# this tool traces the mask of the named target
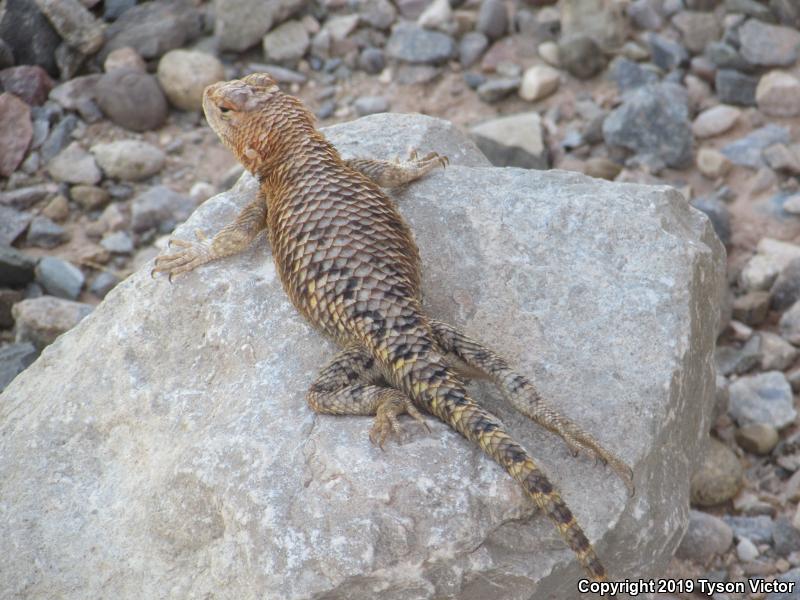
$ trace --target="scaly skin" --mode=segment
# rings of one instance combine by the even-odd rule
[[[480,447],[515,479],[551,519],[592,579],[603,580],[607,574],[568,507],[526,450],[513,440],[497,419],[476,403],[468,394],[456,373],[453,356],[474,374],[493,379],[516,409],[562,437],[575,452],[582,448],[613,467],[632,491],[631,469],[579,427],[544,404],[530,380],[514,372],[502,358],[450,326],[427,318],[421,307],[419,253],[407,224],[382,189],[417,179],[447,160],[433,153],[421,158],[414,153],[403,163],[360,159],[345,161],[314,126],[313,118],[300,100],[281,92],[273,79],[262,73],[242,79],[214,84],[205,90],[203,104],[207,119],[222,141],[260,181],[260,193],[234,221],[209,241],[199,232],[199,242],[174,241],[182,250],[157,259],[154,271],[177,275],[191,270],[203,263],[244,250],[260,230],[266,228],[278,274],[295,307],[312,324],[344,348],[322,372],[307,394],[309,406],[318,413],[377,415],[369,438],[382,447],[387,435],[399,432],[398,415],[405,413],[424,423],[418,408],[432,414]]]

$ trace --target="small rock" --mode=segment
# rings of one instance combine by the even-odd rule
[[[712,13],[708,12],[686,11],[682,11],[672,18],[672,23],[681,33],[683,43],[688,50],[696,54],[701,53],[710,42],[715,41],[721,36],[722,32],[718,18]]]
[[[102,174],[92,156],[82,148],[78,142],[74,142],[63,150],[48,163],[47,170],[54,179],[61,182],[92,185],[97,183],[102,179]]]
[[[782,371],[788,368],[796,359],[798,355],[798,350],[778,335],[770,332],[763,331],[759,334],[762,339],[762,355],[761,368],[766,371],[771,370],[778,370]]]
[[[0,244],[0,286],[4,287],[11,286],[17,287],[26,285],[34,280],[34,271],[36,263],[35,259],[8,245]]]
[[[728,13],[739,13],[743,15],[754,17],[761,20],[769,22],[774,22],[774,16],[771,12],[768,7],[755,0],[726,0],[725,4],[725,8]]]
[[[14,172],[23,160],[30,144],[33,134],[30,109],[27,104],[11,93],[0,93],[0,176],[8,177]]]
[[[292,67],[296,66],[297,62],[304,56],[309,47],[310,39],[305,27],[300,21],[292,20],[280,25],[265,35],[262,42],[264,56],[267,61]],[[224,79],[224,73],[222,77],[216,80]],[[220,72],[222,68],[220,63]]]
[[[20,343],[29,342],[39,351],[54,341],[60,335],[76,325],[94,309],[91,305],[49,296],[43,296],[36,298],[24,300],[14,305],[12,310],[16,324],[16,341]]]
[[[746,538],[741,538],[736,547],[737,555],[740,561],[748,562],[756,559],[759,555],[758,549],[753,542]]]
[[[758,78],[743,73],[733,69],[718,69],[715,78],[715,86],[718,98],[721,102],[747,106],[754,106],[756,100],[755,96],[758,83]]]
[[[508,16],[505,4],[502,0],[483,0],[479,10],[476,25],[476,30],[485,34],[490,40],[495,40],[505,35],[508,25]]]
[[[563,37],[558,41],[558,50],[561,66],[574,76],[580,79],[588,79],[600,73],[606,67],[606,59],[598,44],[589,36],[581,34],[575,34]]]
[[[605,157],[592,157],[586,161],[583,170],[584,173],[589,176],[613,181],[623,168],[618,164]]]
[[[179,109],[190,111],[202,111],[202,91],[209,85],[225,79],[225,73],[221,62],[213,55],[194,50],[172,50],[164,55],[159,62],[157,73],[158,81],[170,102]],[[296,21],[295,23],[305,33],[303,26]]]
[[[70,143],[71,135],[80,123],[77,117],[73,115],[67,115],[55,126],[41,147],[41,159],[44,163],[48,162],[66,147]]]
[[[392,58],[414,64],[441,64],[455,55],[455,44],[452,37],[441,32],[427,30],[412,23],[400,22],[393,27],[391,35],[386,45],[386,52]]]
[[[771,309],[783,312],[798,300],[800,300],[800,258],[791,260],[782,270],[775,281],[770,290],[771,302]]]
[[[417,24],[422,27],[428,29],[438,29],[448,33],[453,33],[457,26],[454,22],[453,12],[449,0],[433,0],[417,19]]]
[[[54,87],[54,82],[42,67],[35,65],[21,65],[0,70],[0,90],[13,94],[31,106],[41,106],[47,98],[50,91]]]
[[[109,194],[105,189],[95,186],[78,185],[70,187],[70,197],[75,202],[84,210],[88,211],[97,210],[101,208],[107,204],[109,200]]]
[[[37,204],[58,191],[58,185],[51,183],[46,183],[7,191],[5,192],[0,192],[0,205],[6,205],[21,210],[26,210]]]
[[[365,116],[367,115],[388,112],[389,108],[389,100],[383,96],[361,96],[354,103],[354,108],[358,116]]]
[[[758,423],[767,424],[780,429],[792,423],[797,415],[793,406],[792,391],[783,373],[779,371],[769,371],[753,375],[743,376],[730,385],[730,400],[729,413],[740,426]]]
[[[166,119],[168,111],[166,98],[154,76],[129,69],[118,69],[103,75],[97,84],[96,93],[97,102],[102,111],[115,123],[132,131],[144,131],[156,129],[162,125]]]
[[[537,51],[540,57],[548,64],[554,67],[558,67],[561,65],[558,44],[549,40],[544,42],[543,42],[537,47]]]
[[[751,72],[755,70],[755,66],[744,59],[739,52],[736,47],[724,41],[710,42],[706,47],[704,55],[719,69],[730,69],[745,72]]]
[[[107,177],[129,181],[136,181],[145,179],[159,172],[162,168],[167,156],[158,148],[148,143],[136,140],[121,140],[115,142],[93,145],[90,150],[100,167]]]
[[[782,205],[782,210],[790,214],[795,215],[800,215],[800,194],[795,194],[786,198]]]
[[[108,54],[103,64],[103,68],[104,72],[108,73],[114,70],[121,69],[129,69],[143,73],[147,72],[147,66],[144,60],[133,47],[122,47],[114,50]],[[100,76],[96,74],[98,81]]]
[[[35,3],[30,0],[8,0],[2,4],[4,9],[0,15],[0,37],[13,51],[13,57],[19,65],[38,65],[44,68],[50,75],[54,76],[58,73],[54,58],[55,50],[61,42],[61,38]]]
[[[23,291],[5,288],[0,288],[0,329],[11,329],[14,325],[14,320],[11,311],[12,306],[23,299]],[[0,366],[0,373],[2,370],[2,366]]]
[[[622,105],[610,113],[603,123],[603,133],[607,144],[626,148],[643,157],[653,157],[667,165],[679,168],[687,166],[691,161],[692,136],[688,119],[688,98],[684,89],[677,85],[669,83],[661,83],[643,86],[626,95]]]
[[[57,222],[63,222],[69,215],[69,206],[67,198],[61,194],[56,194],[48,203],[42,211],[42,215]]]
[[[217,188],[208,182],[198,181],[190,188],[189,196],[198,205],[217,193]]]
[[[645,85],[659,82],[660,77],[655,67],[643,65],[623,57],[618,57],[613,60],[609,70],[609,76],[617,85],[621,92],[624,92],[641,87]]]
[[[720,374],[717,374],[715,384],[715,390],[714,407],[712,413],[712,423],[727,413],[729,405],[729,399],[730,395],[728,382],[726,378]]]
[[[31,343],[20,343],[10,344],[0,348],[0,393],[6,388],[16,376],[36,360],[38,353],[36,349]]]
[[[712,515],[690,508],[689,515],[689,522],[683,538],[676,552],[678,558],[695,561],[703,565],[712,557],[724,554],[730,547],[733,541],[733,529],[721,519]]]
[[[733,303],[733,318],[754,327],[763,323],[768,315],[770,296],[769,292],[763,291],[752,291],[735,299]]]
[[[782,71],[772,71],[761,77],[756,90],[756,102],[760,111],[769,116],[780,117],[791,117],[800,115],[800,80],[789,73]]]
[[[478,95],[484,102],[489,103],[497,102],[505,98],[514,92],[518,90],[521,81],[519,77],[505,77],[503,78],[493,78],[480,85],[476,91]]]
[[[94,54],[102,46],[104,39],[102,25],[87,8],[83,6],[79,0],[35,0],[38,7],[46,16],[68,46],[75,49],[78,53],[84,56]]]
[[[776,518],[772,532],[773,538],[773,545],[776,553],[780,556],[787,556],[800,550],[800,530],[793,525],[792,520],[784,516]]]
[[[45,216],[36,216],[32,220],[29,226],[26,240],[30,245],[48,249],[56,247],[68,241],[69,237],[65,229]]]
[[[775,15],[777,15],[781,23],[796,29],[800,28],[800,6],[792,0],[770,0],[769,5]]]
[[[689,60],[689,56],[685,48],[680,44],[661,35],[650,32],[645,38],[649,47],[653,63],[665,71],[669,71],[687,65]]]
[[[763,159],[769,167],[775,171],[783,171],[793,175],[800,174],[800,145],[796,145],[788,146],[784,144],[776,144],[766,148],[761,155]]]
[[[493,165],[502,167],[507,166],[513,166],[525,168],[544,169],[549,168],[549,154],[543,136],[541,117],[535,112],[529,112],[497,118],[472,127],[470,133],[478,146]]]
[[[627,14],[634,24],[641,29],[655,31],[661,30],[664,25],[664,20],[661,13],[661,3],[657,0],[635,0],[627,6]]]
[[[795,345],[800,345],[800,301],[793,304],[782,316],[779,322],[780,333],[783,338]]]
[[[96,276],[89,289],[91,293],[99,298],[105,298],[109,291],[119,283],[119,279],[112,273],[106,271],[102,271]]]
[[[711,437],[707,450],[699,467],[692,477],[690,484],[691,503],[696,506],[711,506],[723,503],[735,496],[741,486],[743,475],[742,468],[737,457],[726,445]]]
[[[156,227],[161,233],[170,233],[177,223],[184,221],[195,208],[195,203],[190,199],[168,188],[159,185],[151,188],[133,199],[131,207],[131,227],[134,232],[141,232]]]
[[[771,123],[754,131],[734,142],[728,144],[722,148],[722,153],[736,165],[749,167],[757,169],[765,165],[762,155],[763,151],[770,146],[780,143],[790,143],[790,132],[788,128]]]
[[[757,544],[768,544],[772,541],[773,524],[772,519],[768,516],[763,515],[755,516],[732,516],[726,515],[722,518],[733,530],[734,534],[737,539],[748,539]]]
[[[79,296],[85,279],[81,270],[69,262],[52,256],[46,256],[39,261],[35,269],[36,280],[44,289],[47,293],[60,298],[75,299]]]
[[[793,260],[800,257],[800,246],[770,238],[762,238],[758,245],[756,254],[746,263],[740,275],[740,281],[744,289],[751,290],[760,290],[769,289],[773,284],[781,271]]]
[[[724,176],[732,169],[732,163],[722,153],[715,149],[707,147],[703,147],[698,152],[696,163],[698,168],[702,174],[709,178],[714,179]]]
[[[32,218],[30,214],[18,211],[11,207],[0,205],[0,246],[7,245],[11,245],[27,228]]]
[[[742,374],[752,370],[760,364],[763,355],[761,349],[762,341],[761,337],[756,335],[751,337],[744,345],[738,348],[733,346],[718,346],[715,351],[715,358],[719,372],[723,375]]]
[[[116,232],[110,233],[103,237],[102,241],[100,242],[101,246],[110,252],[118,254],[128,254],[132,253],[134,249],[134,245],[132,240],[128,233],[123,231],[118,231]]]
[[[459,45],[459,56],[462,67],[468,68],[477,62],[488,46],[488,38],[483,33],[477,32],[468,32],[462,38]]]
[[[742,56],[752,64],[764,66],[788,66],[793,64],[797,59],[800,42],[800,32],[787,27],[770,25],[756,19],[749,19],[738,31]]]
[[[397,16],[397,12],[393,4],[388,0],[360,0],[358,4],[358,13],[361,21],[379,30],[387,30],[395,21]]]
[[[755,424],[747,425],[737,430],[735,436],[738,445],[745,450],[751,453],[759,455],[768,455],[778,443],[779,437],[777,430],[770,425],[757,423]]]
[[[625,43],[620,51],[620,56],[627,58],[627,59],[639,62],[649,60],[650,56],[649,50],[643,45],[635,41],[630,41]]]
[[[359,68],[369,74],[378,74],[385,68],[385,59],[383,51],[380,48],[368,47],[363,50],[359,56]]]
[[[695,136],[699,138],[707,138],[716,136],[726,132],[735,125],[741,114],[741,110],[735,107],[722,104],[708,109],[700,113],[695,119],[692,125],[692,131]]]
[[[522,78],[519,90],[519,95],[525,100],[533,102],[540,100],[554,93],[558,88],[560,81],[560,74],[557,70],[545,65],[537,65],[526,70]]]
[[[707,215],[712,224],[717,235],[722,243],[726,245],[730,244],[732,232],[731,219],[730,212],[726,204],[716,197],[697,197],[690,202],[691,206],[701,211]]]

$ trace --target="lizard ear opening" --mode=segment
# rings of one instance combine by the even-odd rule
[[[261,88],[266,90],[270,90],[270,88],[278,89],[277,83],[268,73],[254,73],[243,78],[241,81],[249,86],[257,88]]]

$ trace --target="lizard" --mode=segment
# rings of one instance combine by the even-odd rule
[[[579,426],[547,405],[530,380],[517,372],[501,356],[449,324],[428,317],[421,306],[421,259],[409,227],[384,189],[406,184],[448,164],[447,158],[433,152],[421,157],[414,150],[404,162],[361,158],[345,160],[319,130],[309,109],[297,98],[281,91],[275,80],[265,72],[211,85],[204,90],[202,104],[207,120],[222,142],[259,181],[259,191],[235,219],[210,239],[200,230],[195,241],[170,239],[177,251],[157,257],[151,275],[166,273],[170,280],[208,262],[241,252],[265,229],[281,284],[299,313],[319,331],[336,341],[342,349],[320,373],[307,392],[307,405],[318,414],[375,416],[368,438],[382,449],[388,436],[401,435],[400,415],[406,414],[427,427],[422,411],[434,415],[480,448],[505,469],[552,521],[591,579],[605,580],[606,571],[565,501],[528,451],[513,439],[499,420],[470,396],[464,384],[464,372],[493,381],[515,409],[562,438],[575,455],[582,449],[611,466],[633,494],[633,470]]]

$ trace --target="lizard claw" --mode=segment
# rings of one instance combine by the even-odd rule
[[[170,284],[175,277],[188,272],[205,263],[210,261],[213,257],[210,247],[210,242],[205,234],[201,230],[196,230],[197,242],[193,242],[176,238],[171,238],[168,243],[169,248],[176,247],[181,248],[176,253],[158,256],[155,260],[155,265],[151,272],[151,277],[158,273],[167,273]]]
[[[407,414],[424,427],[430,433],[430,429],[423,416],[410,400],[394,390],[389,390],[392,392],[378,407],[373,425],[369,434],[370,441],[383,451],[385,442],[390,435],[401,437],[404,429],[397,418],[399,414]]]

